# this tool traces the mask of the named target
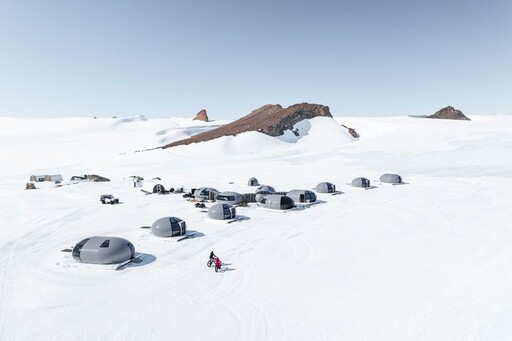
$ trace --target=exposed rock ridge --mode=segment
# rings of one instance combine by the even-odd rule
[[[302,120],[321,116],[326,117],[332,117],[328,106],[317,104],[301,103],[285,108],[278,104],[273,105],[271,104],[265,105],[251,112],[250,114],[235,121],[212,130],[195,135],[189,138],[173,142],[162,147],[163,149],[180,145],[185,145],[198,142],[202,142],[225,136],[233,136],[244,132],[253,131],[264,133],[271,136],[280,136],[287,130],[292,129],[295,124]]]
[[[435,113],[427,117],[430,118],[444,119],[461,120],[471,120],[463,114],[460,110],[458,110],[451,106],[447,106],[447,107],[441,109]]]

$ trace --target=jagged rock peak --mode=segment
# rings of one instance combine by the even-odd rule
[[[471,120],[463,114],[460,110],[458,110],[451,106],[446,107],[439,110],[435,113],[427,117],[430,118],[444,119],[461,120]]]
[[[209,122],[209,119],[207,113],[205,109],[202,109],[202,110],[198,112],[193,120],[198,120],[206,122]]]
[[[162,147],[166,148],[198,142],[202,142],[225,136],[233,136],[244,132],[253,131],[257,131],[272,136],[278,136],[283,135],[284,131],[292,129],[296,123],[303,120],[321,116],[326,117],[332,117],[328,106],[318,104],[300,103],[284,108],[278,104],[267,104],[253,111],[249,114],[235,121],[212,130],[198,134],[183,140],[173,142]]]

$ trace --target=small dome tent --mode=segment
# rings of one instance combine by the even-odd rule
[[[336,192],[336,186],[333,184],[329,182],[322,182],[318,184],[315,189],[317,193],[332,193]]]
[[[141,190],[147,193],[152,193],[163,194],[166,192],[165,188],[160,182],[156,181],[143,181],[142,187]]]
[[[296,202],[304,203],[315,202],[317,198],[316,199],[316,195],[313,191],[296,189],[287,193],[286,196],[290,197],[292,199]]]
[[[186,222],[176,217],[164,217],[157,220],[153,223],[151,227],[151,231],[155,236],[162,237],[173,237],[177,236],[186,235]]]
[[[259,193],[260,192],[265,191],[273,193],[277,192],[276,191],[274,188],[274,187],[266,185],[262,185],[258,187],[257,188],[255,192],[255,193]]]
[[[397,184],[398,184],[402,183],[402,179],[400,175],[396,174],[384,174],[380,177],[380,181],[384,183]]]
[[[369,188],[370,186],[370,180],[366,178],[362,177],[358,177],[358,178],[353,179],[351,185],[354,187]]]
[[[232,205],[219,203],[212,206],[208,209],[208,217],[212,219],[220,220],[229,219],[234,219],[236,216],[236,208],[232,206]]]
[[[232,205],[236,205],[241,203],[244,201],[244,197],[239,193],[235,192],[220,192],[216,197],[216,201]]]
[[[284,195],[280,195],[270,194],[272,195],[268,195],[261,199],[261,201],[257,203],[259,206],[271,209],[284,210],[293,208],[295,204],[293,200],[289,197]]]
[[[132,258],[135,253],[135,249],[132,243],[125,239],[117,237],[96,236],[85,239],[76,244],[72,250],[72,255],[75,260],[83,263],[100,264],[114,264],[126,261]]]
[[[248,186],[259,186],[259,183],[257,179],[253,177],[249,179],[248,182]]]
[[[212,193],[218,194],[220,192],[214,188],[208,187],[203,187],[196,189],[193,193],[193,197],[197,199],[205,199],[205,200],[209,199],[210,195],[210,191]]]

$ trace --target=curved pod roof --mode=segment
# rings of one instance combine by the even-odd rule
[[[97,264],[113,264],[126,261],[132,258],[135,253],[135,249],[132,243],[125,239],[118,237],[96,236],[85,239],[76,244],[72,251],[73,258],[79,262]]]
[[[212,219],[220,220],[229,219],[234,219],[236,216],[236,208],[232,206],[232,205],[219,203],[212,206],[208,209],[208,217]]]
[[[266,185],[262,185],[258,187],[257,188],[255,192],[256,193],[258,193],[263,191],[268,192],[275,193],[276,191],[274,187]]]
[[[235,192],[222,192],[217,195],[216,200],[220,202],[232,205],[235,205],[240,203],[244,201],[244,197],[239,193]]]
[[[351,184],[353,187],[357,187],[366,188],[370,187],[370,180],[366,178],[362,177],[358,177],[358,178],[353,179]]]
[[[315,193],[311,191],[307,190],[296,189],[285,194],[296,202],[304,203],[315,202],[317,198]]]
[[[396,174],[383,174],[380,178],[380,180],[381,182],[386,183],[397,184],[402,183],[402,179],[400,175]]]
[[[321,193],[333,193],[337,190],[336,189],[335,185],[329,182],[322,182],[318,184],[317,185],[315,188],[316,192]]]
[[[263,207],[273,209],[284,210],[293,208],[295,204],[292,198],[288,197],[289,196],[271,194],[266,196],[262,198],[260,202],[258,202],[258,205]]]
[[[219,193],[219,192],[217,189],[209,187],[200,187],[195,190],[193,194],[194,198],[196,198],[209,199],[210,192]]]
[[[164,217],[157,220],[152,224],[151,229],[151,233],[159,237],[173,237],[177,236],[186,235],[186,222],[179,218],[175,217]]]

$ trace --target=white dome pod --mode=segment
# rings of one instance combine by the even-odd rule
[[[398,184],[402,183],[402,179],[400,175],[396,174],[383,174],[380,178],[379,180],[384,183],[397,184]]]
[[[236,208],[232,206],[232,205],[219,203],[212,206],[208,209],[208,217],[212,219],[218,220],[233,219],[236,217]]]
[[[176,217],[164,217],[157,220],[152,224],[151,229],[151,233],[159,237],[172,237],[186,235],[186,222]]]
[[[258,202],[258,205],[262,207],[273,209],[282,210],[290,209],[294,207],[295,205],[294,201],[290,197],[282,195],[279,195],[271,194],[262,198],[260,202]]]
[[[248,186],[259,186],[259,183],[257,179],[253,177],[249,179],[248,182]]]
[[[322,182],[316,185],[318,186],[315,187],[315,191],[319,193],[335,193],[336,191],[336,186],[333,184],[329,182]]]
[[[235,192],[222,192],[216,195],[216,201],[232,205],[236,205],[241,203],[244,201],[244,197],[239,193]]]
[[[315,202],[317,198],[315,193],[311,191],[307,190],[296,189],[285,194],[296,202],[305,203]]]
[[[130,260],[135,255],[135,249],[132,243],[123,238],[103,236],[95,236],[85,239],[76,244],[72,250],[72,255],[74,259],[82,263],[101,264],[115,264]]]
[[[208,200],[210,196],[210,192],[219,194],[219,191],[214,188],[208,187],[200,187],[195,190],[192,195],[193,195],[194,198],[199,199],[203,199]]]
[[[362,177],[358,177],[358,178],[353,179],[351,185],[353,186],[351,187],[369,188],[370,186],[370,180],[366,178]]]
[[[275,188],[271,186],[266,185],[262,185],[258,187],[257,188],[255,192],[256,193],[260,193],[258,192],[264,191],[274,193],[276,192]]]

